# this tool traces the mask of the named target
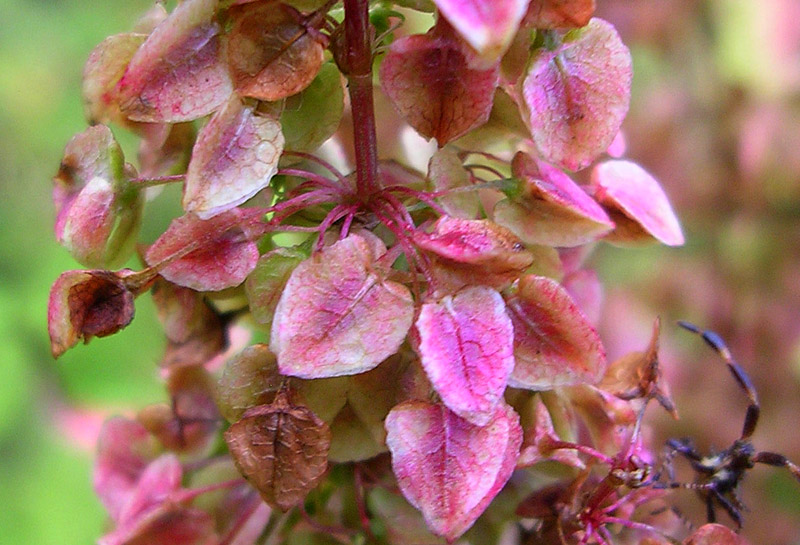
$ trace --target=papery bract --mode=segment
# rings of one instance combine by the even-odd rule
[[[228,40],[227,54],[229,66],[236,90],[240,95],[266,101],[275,101],[295,94],[306,88],[316,76],[324,60],[324,48],[300,22],[301,15],[289,7],[275,2],[253,3],[231,12],[233,21]]]
[[[186,365],[202,365],[224,349],[227,343],[226,333],[220,318],[199,292],[170,283],[162,278],[156,281],[151,292],[161,322],[167,339],[167,347],[161,363],[163,367]]]
[[[218,0],[186,0],[178,5],[168,18],[159,24],[133,56],[116,89],[122,113],[132,120],[148,122],[176,122],[193,120],[209,114],[227,100],[233,89],[222,54],[221,28],[214,18]]]
[[[179,461],[174,454],[163,454],[148,464],[140,474],[123,508],[120,512],[118,522],[134,519],[142,512],[163,501],[165,496],[179,489],[182,476],[182,469]]]
[[[556,248],[544,245],[529,245],[525,248],[533,255],[533,264],[523,272],[527,274],[534,274],[540,276],[544,276],[558,280],[564,278],[564,268],[560,260],[559,253]]]
[[[132,28],[133,32],[139,32],[148,34],[154,30],[156,26],[162,22],[168,17],[168,13],[164,5],[156,3],[146,11],[137,19]]]
[[[117,84],[122,77],[132,57],[147,38],[147,34],[131,33],[109,36],[92,51],[85,65],[83,75],[83,95],[85,115],[89,123],[105,123],[111,121],[125,123],[125,118],[119,107],[119,98],[117,94]]]
[[[444,275],[442,279],[454,291],[465,285],[476,284],[502,288],[507,286],[532,263],[533,257],[511,231],[488,220],[466,220],[447,216],[443,216],[436,221],[430,233],[418,230],[413,237],[418,247],[436,258],[438,267]]]
[[[463,39],[471,45],[483,57],[490,61],[498,59],[507,48],[515,33],[530,0],[434,0],[441,13],[459,33]]]
[[[275,310],[280,299],[284,287],[293,271],[309,255],[297,248],[289,248],[281,247],[267,252],[260,257],[256,266],[244,283],[250,309],[254,319],[259,323],[271,326]]]
[[[471,183],[470,175],[463,165],[457,153],[449,147],[441,148],[431,157],[428,167],[428,178],[431,182],[435,191],[442,191],[451,189],[468,187]],[[478,215],[480,204],[477,192],[462,192],[438,197],[442,207],[450,216],[465,219],[475,219]]]
[[[233,96],[225,106],[217,112],[199,133],[187,171],[183,202],[184,209],[188,212],[193,212],[203,220],[239,205],[269,185],[270,180],[277,170],[278,160],[283,149],[284,139],[278,119],[256,112],[253,107],[244,105],[239,97]]]
[[[53,197],[57,213],[55,228],[57,241],[68,249],[76,260],[88,267],[112,267],[125,261],[132,252],[139,225],[143,201],[141,193],[128,182],[122,151],[109,128],[104,125],[96,125],[73,137],[66,147],[58,173],[54,178]]]
[[[696,530],[684,541],[684,545],[747,545],[747,541],[734,531],[720,524],[709,523],[702,526]]]
[[[253,213],[232,209],[203,221],[193,214],[187,214],[172,221],[166,232],[147,250],[145,258],[150,265],[159,267],[162,276],[175,284],[200,291],[216,291],[241,284],[256,265],[259,255],[257,245],[248,238],[244,225],[252,219]]]
[[[166,504],[159,508],[146,513],[141,518],[106,535],[98,540],[98,545],[174,545],[178,543],[182,545],[215,545],[219,542],[214,530],[214,521],[209,514],[199,509],[170,504]]]
[[[505,70],[518,69],[501,64],[500,85],[495,91],[492,107],[487,122],[460,137],[452,144],[458,148],[466,150],[511,149],[530,139],[530,132],[522,118],[519,105],[509,95],[510,88],[506,88],[504,83],[510,80],[514,80],[513,76],[506,74]],[[522,62],[527,61],[528,54],[526,45],[525,58]],[[518,70],[521,75],[524,66],[520,66]]]
[[[146,132],[139,147],[138,154],[139,164],[141,169],[140,177],[145,178],[184,174],[191,158],[192,148],[196,140],[197,132],[192,122],[163,125],[163,130],[151,130]]]
[[[306,407],[291,403],[287,392],[281,390],[271,405],[261,405],[247,410],[240,419],[225,432],[225,439],[238,468],[259,492],[266,502],[285,511],[301,502],[309,491],[319,483],[327,469],[327,458],[331,437],[329,427]]]
[[[591,384],[578,384],[580,385],[565,388],[558,392],[561,401],[575,416],[581,420],[588,431],[595,447],[607,453],[618,453],[630,438],[629,430],[634,424],[637,414],[630,402],[618,398]]]
[[[181,365],[169,369],[167,384],[167,389],[170,396],[170,405],[152,405],[139,412],[137,418],[159,441],[166,448],[175,453],[201,455],[209,452],[209,447],[214,445],[218,437],[217,433],[221,419],[215,401],[214,383],[209,373],[200,365]]]
[[[94,465],[93,488],[113,520],[118,521],[122,512],[146,467],[158,454],[159,448],[155,440],[141,424],[135,421],[120,417],[115,417],[106,421],[101,428],[97,446],[97,454]]]
[[[382,440],[376,439],[377,434],[375,428],[362,420],[353,410],[348,403],[339,412],[331,423],[332,444],[329,454],[329,460],[334,463],[347,463],[368,460],[386,451],[386,447]]]
[[[234,422],[240,419],[246,410],[257,405],[266,405],[272,402],[281,385],[285,378],[279,374],[275,357],[264,344],[256,344],[246,348],[227,361],[224,368],[217,387],[218,396],[217,403],[222,414],[229,422]]]
[[[397,350],[410,328],[413,315],[413,303],[409,289],[401,284],[384,279],[382,273],[374,268],[373,252],[364,238],[358,235],[350,236],[319,252],[296,267],[286,285],[274,315],[270,347],[277,356],[281,373],[306,378],[316,378],[359,373],[373,368]]]
[[[461,418],[442,405],[416,400],[404,402],[393,409],[386,419],[387,443],[392,454],[392,466],[400,488],[407,500],[422,513],[430,530],[452,542],[463,534],[476,520],[509,479],[514,469],[522,440],[522,432],[517,414],[508,406],[502,403],[496,407],[493,417],[485,426],[477,426]]]
[[[383,89],[405,120],[425,138],[435,138],[440,147],[486,122],[492,107],[492,99],[498,80],[499,69],[495,66],[485,69],[471,69],[468,60],[457,43],[432,32],[427,34],[402,37],[393,42],[380,67],[380,78]]]
[[[432,534],[426,525],[421,513],[408,503],[402,496],[383,488],[376,487],[372,490],[367,498],[367,504],[370,511],[385,522],[387,538],[391,544],[420,545],[444,545],[445,540]]]
[[[664,192],[656,180],[640,166],[630,161],[618,160],[610,160],[596,166],[592,171],[591,179],[595,196],[601,204],[609,210],[616,224],[616,229],[605,238],[611,242],[626,243],[646,242],[655,239],[667,245],[673,246],[682,245],[684,240],[680,225]]]
[[[550,278],[528,275],[519,279],[506,299],[509,316],[514,325],[514,350],[516,365],[508,383],[519,388],[545,390],[560,386],[598,382],[606,369],[605,352],[597,333],[563,288]]]
[[[678,417],[677,410],[671,397],[668,385],[663,379],[659,367],[659,352],[660,318],[654,321],[652,336],[647,347],[644,351],[632,351],[614,361],[609,365],[603,378],[598,386],[605,391],[625,400],[636,399],[643,399],[648,400],[654,397],[676,420]]]
[[[561,280],[561,284],[590,323],[595,327],[600,323],[604,296],[604,292],[603,285],[595,271],[587,269],[581,269],[568,274]]]
[[[476,425],[485,425],[494,416],[496,407],[501,402],[508,378],[514,366],[513,345],[513,326],[505,310],[505,305],[501,296],[491,288],[477,286],[465,288],[453,296],[448,295],[437,301],[422,304],[416,324],[419,340],[417,350],[426,373],[445,405],[456,414]]]
[[[118,519],[116,529],[98,540],[99,545],[168,545],[178,543],[185,545],[213,545],[217,540],[214,530],[214,522],[210,515],[201,510],[182,506],[177,500],[181,482],[182,470],[179,460],[172,454],[164,454],[149,464],[141,475]]]
[[[337,376],[328,378],[319,378],[311,380],[292,378],[291,383],[300,399],[321,419],[328,423],[332,423],[336,417],[346,405],[348,401],[348,391],[351,383],[350,376]]]
[[[405,377],[410,371],[410,363],[398,354],[389,358],[376,368],[364,373],[350,376],[347,391],[347,407],[349,415],[344,415],[340,412],[332,424],[333,439],[330,456],[331,461],[352,461],[368,459],[386,450],[385,440],[386,434],[384,423],[386,417],[392,408],[402,399],[407,397],[404,387]],[[346,437],[339,437],[343,416],[347,417],[352,422],[356,422],[367,437],[360,444]],[[350,430],[356,426],[350,425]]]
[[[528,467],[547,460],[555,461],[576,468],[583,469],[585,465],[574,449],[553,448],[561,440],[554,428],[552,419],[547,408],[538,395],[534,402],[533,414],[534,424],[525,428],[521,450],[517,464],[518,468]]]
[[[628,109],[632,74],[630,53],[611,24],[595,17],[586,27],[569,32],[553,50],[541,49],[535,55],[522,85],[522,97],[528,110],[528,122],[533,140],[544,159],[571,170],[579,170],[587,166],[610,145],[617,132]]]
[[[613,223],[603,209],[579,186],[564,172],[543,162],[535,160],[527,154],[517,153],[512,163],[512,172],[521,182],[520,193],[498,203],[493,210],[493,218],[499,224],[509,229],[525,243],[564,247],[578,246],[594,240],[613,229]]]
[[[115,333],[126,326],[132,321],[135,312],[134,301],[135,293],[129,289],[124,280],[119,274],[103,270],[93,270],[83,271],[78,270],[62,273],[51,288],[48,305],[48,327],[53,357],[58,357],[82,339],[87,342],[93,337],[104,337]]]
[[[581,27],[588,24],[595,10],[595,0],[532,0],[521,24],[539,29],[563,29]]]

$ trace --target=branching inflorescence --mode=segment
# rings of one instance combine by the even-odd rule
[[[426,0],[397,2],[357,0],[181,0],[171,13],[158,2],[129,32],[109,37],[91,53],[83,76],[88,128],[69,141],[55,181],[56,237],[85,268],[64,273],[52,286],[48,315],[53,354],[57,357],[78,343],[118,332],[134,318],[136,297],[151,292],[168,342],[161,365],[171,403],[144,408],[135,419],[112,418],[101,431],[94,485],[114,524],[101,543],[270,544],[302,542],[317,533],[343,543],[493,542],[509,532],[531,543],[675,542],[656,514],[671,488],[642,436],[644,411],[651,399],[676,412],[658,368],[657,327],[649,348],[609,364],[596,329],[602,288],[585,261],[596,242],[683,244],[681,229],[660,186],[643,168],[625,159],[621,128],[630,97],[631,56],[611,24],[593,17],[594,0]],[[149,246],[138,243],[142,210],[164,184],[183,185],[182,214]],[[136,165],[127,163],[110,127],[140,136]],[[692,544],[739,539],[721,527],[705,526],[688,539]],[[231,348],[233,329],[250,331],[250,346]],[[671,444],[697,467],[693,449],[680,442]],[[143,268],[118,270],[138,250]],[[766,452],[755,461],[795,467]],[[706,495],[728,490],[698,483]],[[426,173],[411,166],[428,160]]]

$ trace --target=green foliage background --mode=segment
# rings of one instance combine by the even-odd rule
[[[664,361],[684,419],[675,425],[658,416],[653,419],[666,427],[660,435],[694,434],[705,449],[709,443],[724,445],[737,433],[743,411],[742,397],[722,367],[693,338],[675,337],[674,318],[690,318],[722,332],[754,378],[764,398],[764,420],[756,437],[759,446],[781,451],[800,462],[800,435],[795,432],[800,403],[800,158],[800,80],[787,79],[787,70],[800,69],[800,37],[769,30],[790,15],[782,12],[797,0],[598,0],[599,14],[615,23],[634,52],[634,102],[627,123],[631,156],[661,179],[683,222],[689,243],[682,249],[619,250],[602,246],[595,262],[607,286],[608,304],[604,332],[610,353],[645,345],[652,318],[660,313],[665,324]],[[108,35],[125,31],[150,4],[149,0],[0,0],[0,253],[0,544],[75,545],[93,542],[103,531],[104,515],[91,490],[91,449],[64,435],[63,418],[83,411],[127,412],[164,398],[154,367],[163,345],[148,296],[137,300],[137,319],[122,334],[73,349],[55,363],[50,355],[46,329],[46,304],[49,286],[61,272],[78,266],[52,239],[51,181],[68,138],[85,127],[79,90],[83,63],[91,49]],[[785,473],[762,470],[746,485],[745,498],[750,508],[745,533],[754,543],[796,542],[800,527],[800,490]],[[742,173],[749,119],[758,122],[760,107],[784,123],[783,130],[767,123],[768,145],[751,169]],[[116,130],[130,158],[133,142]],[[758,483],[765,485],[765,496],[757,496]]]
[[[0,291],[0,505],[0,543],[52,545],[91,543],[101,534],[104,515],[90,487],[91,452],[63,437],[54,422],[75,408],[123,410],[160,399],[162,392],[156,378],[155,362],[162,342],[153,332],[154,318],[149,300],[137,303],[137,318],[124,335],[80,347],[54,362],[49,352],[46,325],[46,309],[49,286],[60,273],[77,265],[54,241],[50,179],[58,167],[64,145],[72,135],[85,127],[80,96],[82,66],[90,50],[109,34],[124,31],[151,4],[145,0],[91,2],[84,0],[0,0],[0,134]]]

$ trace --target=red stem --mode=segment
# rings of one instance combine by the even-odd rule
[[[356,176],[357,190],[361,199],[365,200],[380,189],[377,173],[377,144],[373,98],[372,65],[373,58],[368,8],[370,0],[344,0],[345,16],[345,47],[344,66],[340,67],[347,76],[354,130],[354,149],[356,161]]]
[[[344,182],[345,178],[343,174],[330,163],[311,154],[292,150],[284,150],[282,155],[289,155],[298,157],[316,163],[325,168],[335,176],[339,181]]]

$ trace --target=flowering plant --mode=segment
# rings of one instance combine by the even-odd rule
[[[115,526],[100,543],[235,544],[323,541],[392,543],[487,542],[510,539],[534,543],[674,542],[677,524],[666,510],[636,511],[641,504],[660,506],[666,491],[653,455],[642,439],[642,418],[650,400],[676,412],[657,365],[658,325],[647,349],[609,363],[595,328],[603,290],[585,261],[598,241],[621,245],[684,243],[681,229],[657,180],[626,158],[621,125],[629,106],[631,55],[610,23],[593,17],[594,0],[283,0],[182,0],[171,13],[159,2],[127,33],[110,36],[91,53],[83,75],[88,128],[68,142],[55,182],[56,237],[87,270],[65,272],[52,286],[47,318],[54,357],[80,342],[114,334],[133,321],[136,297],[151,292],[169,341],[161,365],[171,403],[146,407],[134,419],[112,418],[101,431],[94,485]],[[183,184],[182,212],[149,247],[137,243],[144,209],[164,184]],[[687,538],[689,543],[739,542],[727,529],[709,524]],[[140,137],[136,166],[127,163],[110,125]],[[142,268],[117,270],[138,252]]]

